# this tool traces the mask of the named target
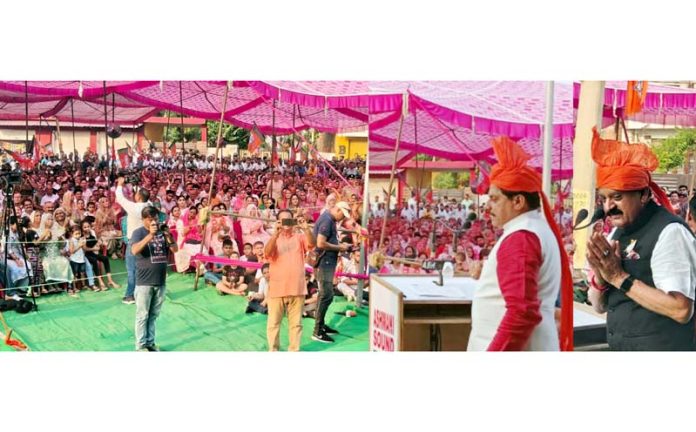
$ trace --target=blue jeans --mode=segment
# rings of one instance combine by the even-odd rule
[[[223,274],[221,273],[215,273],[211,271],[206,271],[204,274],[204,279],[211,282],[215,284],[219,283],[222,279],[221,275]]]
[[[133,297],[134,295],[136,284],[135,277],[136,279],[136,261],[134,256],[131,251],[131,246],[129,241],[126,246],[126,252],[125,259],[127,274],[128,281],[126,290],[125,297]]]
[[[85,259],[85,272],[88,280],[88,284],[90,287],[94,287],[95,283],[94,282],[94,273],[93,269],[89,260]]]
[[[135,346],[136,350],[148,347],[155,346],[155,322],[160,313],[165,297],[166,285],[155,286],[143,285],[137,285],[134,292],[136,305],[135,332]]]

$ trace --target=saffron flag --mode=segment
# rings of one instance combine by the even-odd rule
[[[18,153],[10,150],[5,150],[18,164],[22,169],[26,170],[33,169],[34,164],[33,160]]]
[[[477,163],[474,175],[472,180],[470,180],[470,187],[474,193],[479,194],[477,195],[485,194],[488,190],[490,186],[490,181],[489,174],[490,170],[487,163],[481,161]]]
[[[122,149],[118,149],[118,157],[120,164],[121,168],[125,169],[129,166],[130,162],[130,158],[128,153],[128,148],[120,148]]]
[[[254,124],[251,130],[248,145],[248,150],[251,155],[256,155],[261,147],[265,144],[265,139],[263,135],[259,130],[255,123]]]
[[[647,93],[648,83],[647,81],[628,81],[624,112],[627,116],[638,113],[642,110]]]

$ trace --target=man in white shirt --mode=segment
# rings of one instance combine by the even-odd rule
[[[47,185],[45,195],[41,198],[40,205],[43,207],[47,202],[51,202],[56,203],[60,198],[57,192],[61,187],[56,188],[57,184],[53,183],[55,184],[52,186]]]
[[[116,201],[123,208],[127,215],[126,225],[127,231],[127,238],[131,239],[134,231],[143,226],[143,222],[141,214],[142,210],[150,205],[149,200],[150,195],[148,189],[140,188],[135,194],[135,202],[128,200],[123,193],[123,186],[126,180],[122,177],[117,178],[117,185],[115,193]],[[135,290],[135,274],[136,270],[135,263],[135,257],[131,251],[131,246],[129,243],[126,248],[126,267],[128,275],[128,283],[125,295],[123,299],[123,304],[135,304],[135,300],[134,296]]]

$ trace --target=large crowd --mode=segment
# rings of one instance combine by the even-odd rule
[[[381,248],[382,256],[401,258],[409,261],[379,261],[373,271],[384,273],[428,273],[419,264],[426,260],[431,259],[454,261],[454,274],[467,274],[471,266],[487,257],[502,232],[494,228],[491,222],[489,210],[486,204],[486,196],[477,197],[466,191],[460,200],[442,195],[434,199],[418,200],[415,192],[397,204],[392,203]],[[379,249],[379,242],[387,212],[383,196],[376,196],[370,204],[370,216],[368,225],[371,241],[371,250],[375,251]],[[568,252],[572,252],[574,248],[572,236],[572,210],[569,206],[558,205],[554,211]]]
[[[110,166],[118,163],[88,152],[81,156],[44,156],[33,170],[23,172],[20,183],[15,185],[10,199],[16,215],[9,218],[10,231],[2,242],[2,253],[7,249],[7,269],[2,272],[2,296],[17,299],[25,296],[64,293],[78,298],[81,290],[103,291],[120,288],[111,271],[111,262],[128,258],[127,243],[139,220],[129,209],[135,205],[149,203],[159,209],[161,227],[170,231],[179,249],[170,263],[171,271],[182,273],[198,273],[222,295],[243,295],[249,299],[248,312],[264,310],[264,291],[268,282],[263,249],[273,232],[279,209],[290,209],[296,219],[313,222],[325,211],[341,200],[350,204],[352,218],[341,221],[342,241],[358,245],[360,239],[359,230],[365,162],[360,159],[327,161],[312,159],[291,164],[283,160],[272,166],[266,157],[225,157],[218,160],[211,194],[211,182],[215,159],[195,152],[173,156],[139,154],[126,166]],[[197,253],[258,263],[257,268],[195,262],[190,258]],[[337,292],[354,299],[357,280],[340,276],[335,282]],[[344,255],[338,271],[345,273],[360,273],[354,252]],[[311,304],[316,301],[316,281],[307,273],[309,291],[307,313],[311,314]],[[133,303],[132,290],[127,290],[122,302]],[[0,205],[4,211],[6,202],[3,195]]]

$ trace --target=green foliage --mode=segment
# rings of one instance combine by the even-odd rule
[[[469,171],[463,171],[461,172],[446,172],[438,173],[434,174],[433,179],[433,189],[456,189],[461,187],[468,182],[469,176]]]
[[[235,144],[239,146],[240,149],[247,149],[247,144],[248,146],[250,132],[248,130],[225,123],[223,129],[222,135],[223,143]],[[207,121],[206,123],[208,131],[207,143],[208,147],[215,147],[220,123],[216,121]]]
[[[680,129],[675,136],[667,138],[662,142],[651,147],[659,161],[659,166],[657,172],[664,173],[676,168],[683,167],[687,152],[696,148],[696,130],[692,129]]]
[[[176,142],[174,143],[182,143],[181,131],[181,127],[170,124],[168,130],[165,126],[164,136],[165,134],[165,141],[168,143]],[[201,138],[201,133],[199,128],[184,128],[184,138],[186,143],[194,141],[199,141]]]

